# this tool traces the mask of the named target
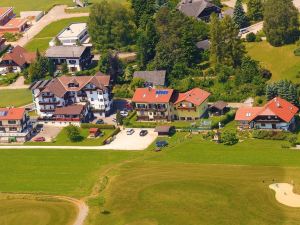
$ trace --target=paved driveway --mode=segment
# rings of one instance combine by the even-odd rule
[[[66,13],[65,11],[66,5],[59,5],[54,7],[43,17],[25,32],[22,38],[21,38],[16,42],[12,42],[11,44],[15,46],[17,45],[24,46],[36,35],[45,27],[51,23],[62,19],[69,18],[87,16],[90,14],[88,13]]]
[[[38,137],[44,137],[46,140],[46,142],[51,142],[59,133],[62,129],[62,127],[53,126],[49,125],[44,125],[42,129],[37,135],[32,138],[33,139],[37,138]]]
[[[139,136],[139,134],[142,129],[138,128],[134,128],[135,132],[131,135],[126,135],[126,131],[131,128],[126,128],[128,129],[123,130],[118,134],[117,135],[115,140],[109,144],[104,146],[100,146],[104,149],[126,150],[143,150],[147,148],[152,142],[154,142],[158,135],[154,131],[154,129],[145,129],[149,131],[147,135],[143,137]]]

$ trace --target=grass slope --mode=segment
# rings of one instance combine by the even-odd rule
[[[0,107],[15,106],[15,107],[22,106],[28,104],[32,102],[32,95],[29,89],[16,89],[14,90],[0,90]]]
[[[255,43],[246,43],[246,48],[250,56],[261,63],[265,67],[271,71],[273,75],[271,80],[275,81],[283,79],[288,79],[294,81],[299,81],[299,78],[296,78],[296,76],[300,71],[300,57],[295,56],[293,52],[297,47],[294,45],[288,45],[280,47],[274,47],[269,44],[265,41],[261,42]]]
[[[61,30],[67,26],[72,23],[81,22],[87,22],[88,17],[77,17],[73,18],[63,19],[52,23],[47,26],[39,33],[28,43],[26,44],[25,48],[30,51],[36,51],[36,49],[38,49],[42,52],[46,50],[49,46],[49,41],[58,34]]]
[[[30,225],[71,225],[75,218],[77,209],[71,203],[60,201],[41,201],[25,199],[7,199],[1,200],[0,209],[0,224],[14,225],[27,224],[30,220]]]
[[[110,164],[117,163],[123,160],[133,157],[136,153],[129,152],[107,151],[89,151],[67,150],[11,150],[0,150],[0,192],[42,193],[53,194],[77,196],[84,196],[88,195],[97,179],[97,173],[101,169]]]

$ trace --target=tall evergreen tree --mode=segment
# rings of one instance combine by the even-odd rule
[[[263,19],[263,5],[262,0],[248,0],[247,3],[247,15],[250,20],[255,21],[259,21]]]
[[[233,18],[234,22],[238,27],[240,29],[245,27],[248,26],[248,19],[246,15],[243,7],[242,0],[237,0],[235,4],[233,15]]]
[[[211,16],[210,23],[210,60],[213,65],[216,65],[221,63],[223,56],[222,47],[223,45],[222,38],[221,23],[219,19],[216,14],[214,14]]]
[[[138,57],[137,55],[139,65],[141,69],[145,69],[147,65],[155,56],[156,51],[155,50],[156,45],[158,41],[158,38],[154,22],[151,20],[149,20],[145,28],[145,30],[141,30],[139,33],[139,37],[137,43],[138,53]]]
[[[299,25],[298,14],[299,14],[297,9],[294,5],[292,0],[266,0],[264,11],[264,31],[266,35],[268,41],[271,45],[276,46],[280,46],[286,44],[292,43],[299,39]]]

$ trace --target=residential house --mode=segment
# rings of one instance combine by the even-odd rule
[[[53,61],[56,66],[59,67],[64,63],[66,63],[70,71],[73,72],[79,71],[87,69],[90,65],[92,61],[93,55],[92,56],[90,47],[82,46],[55,46],[48,48],[46,51],[45,56]]]
[[[26,112],[24,108],[0,108],[0,143],[15,142],[24,142],[28,140],[31,136],[32,132],[32,126],[30,120],[30,118]]]
[[[171,99],[173,95],[173,89],[154,89],[149,87],[147,88],[137,88],[132,99],[133,104],[135,109],[137,113],[138,120],[173,120],[172,108],[172,104]]]
[[[295,127],[295,116],[299,109],[295,106],[289,102],[279,97],[276,97],[268,102],[267,104],[262,107],[242,107],[237,110],[236,114],[235,119],[238,123],[238,128],[243,129],[250,129],[254,128],[259,129],[272,129],[289,130],[293,130]]]
[[[208,98],[210,95],[210,93],[199,88],[195,88],[191,90],[184,93],[177,93],[177,95],[175,95],[174,108],[174,119],[177,120],[195,120],[199,119],[204,116],[207,111],[208,107]]]
[[[145,80],[145,87],[161,87],[165,86],[166,82],[166,71],[164,70],[161,70],[157,71],[138,71],[134,72],[133,77],[136,78],[140,78],[144,80]]]
[[[89,103],[89,107],[95,116],[100,116],[104,117],[110,114],[112,106],[112,99],[110,87],[110,81],[109,76],[62,76],[52,79],[53,80],[38,81],[34,83],[30,86],[33,96],[34,101],[38,115],[42,118],[57,118],[58,112],[54,111],[58,108],[64,108],[70,105],[82,103]]]
[[[9,73],[9,72],[13,72],[15,73],[20,72],[30,64],[36,60],[36,53],[32,52],[29,52],[22,47],[18,46],[16,46],[12,51],[7,53],[2,57],[2,61],[0,63],[0,74]]]
[[[0,26],[3,26],[15,16],[14,12],[13,11],[13,7],[0,7]]]
[[[132,100],[134,108],[137,112],[137,116],[139,120],[196,120],[204,116],[207,111],[208,107],[207,100],[210,95],[211,94],[207,92],[198,88],[195,88],[185,93],[179,93],[171,89],[154,89],[150,87],[146,88],[138,88],[135,92]]]
[[[57,36],[57,37],[51,40],[49,44],[51,46],[55,46],[56,44],[56,38],[60,41],[61,45],[66,46],[74,46],[83,44],[88,38],[89,36],[87,28],[87,23],[72,23],[67,27],[62,30]]]
[[[210,16],[214,13],[221,17],[221,9],[217,6],[213,4],[210,0],[181,0],[178,5],[177,7],[179,11],[180,11],[187,16],[191,17],[208,22],[210,20]]]

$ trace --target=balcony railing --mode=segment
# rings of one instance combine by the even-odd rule
[[[196,111],[196,107],[194,106],[189,107],[191,106],[179,106],[175,108],[178,110],[192,110]]]
[[[42,109],[39,111],[43,112],[47,112],[45,113],[50,112],[54,112],[56,110],[54,109]]]
[[[61,103],[59,101],[47,102],[43,101],[39,101],[39,104],[42,105],[57,105]]]

